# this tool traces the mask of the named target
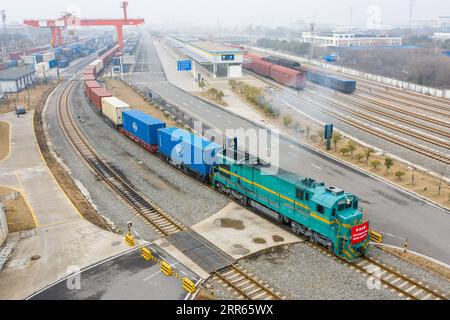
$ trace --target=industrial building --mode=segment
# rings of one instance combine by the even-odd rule
[[[302,32],[302,42],[306,43],[310,43],[314,45],[325,46],[342,47],[365,46],[402,46],[403,42],[402,37],[376,36],[359,34],[351,33],[336,33],[324,34],[317,32]]]
[[[0,92],[7,93],[13,93],[18,92],[34,84],[36,73],[34,66],[27,66],[25,67],[16,67],[10,68],[0,71]]]
[[[447,31],[445,30],[450,30],[450,16],[442,16],[438,18],[439,24],[442,30]]]
[[[434,40],[443,41],[450,39],[450,32],[441,32],[439,33],[434,33],[432,37]]]
[[[173,46],[186,57],[194,61],[194,66],[197,73],[201,74],[205,72],[210,76],[214,78],[220,77],[223,78],[239,78],[243,76],[242,69],[242,65],[244,62],[244,53],[242,49],[227,46],[211,41],[205,41],[195,38],[178,35],[167,36]]]

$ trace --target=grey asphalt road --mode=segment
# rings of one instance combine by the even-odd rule
[[[361,198],[361,204],[374,229],[402,238],[408,238],[410,249],[450,264],[450,216],[448,212],[429,204],[414,196],[380,180],[327,157],[299,144],[282,139],[280,143],[281,167],[303,176],[312,177],[329,185],[337,186],[356,194]],[[148,57],[148,71],[129,76],[128,80],[144,88],[150,88],[177,106],[221,130],[242,128],[247,129],[254,128],[254,124],[224,110],[204,102],[167,82],[158,56],[152,42],[144,38],[148,46],[141,45],[141,50],[145,50]],[[394,237],[386,236],[385,241],[390,244],[402,246],[404,241]],[[300,103],[298,100],[291,103]]]
[[[154,262],[148,262],[140,256],[140,250],[135,250],[97,265],[81,271],[78,279],[76,275],[55,284],[30,298],[30,300],[184,300],[187,296],[187,292],[182,288],[181,281],[173,277],[167,277],[160,270],[160,266]],[[157,246],[151,245],[150,247],[158,252],[166,261],[185,274],[192,280],[199,278],[182,265],[181,265]]]

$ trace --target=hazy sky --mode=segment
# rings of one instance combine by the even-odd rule
[[[199,26],[224,27],[237,25],[262,24],[270,26],[287,25],[299,20],[310,22],[337,24],[349,24],[351,15],[353,11],[353,25],[366,25],[367,21],[371,19],[382,24],[399,25],[407,23],[409,15],[409,6],[410,0],[263,0],[229,0],[225,1],[209,0],[129,0],[129,17],[144,17],[148,24],[193,24]],[[25,18],[54,18],[59,16],[61,12],[71,8],[81,12],[82,17],[96,18],[109,17],[121,17],[120,0],[36,0],[32,1],[18,0],[1,0],[0,9],[7,9],[8,21],[21,21]],[[415,0],[414,19],[420,20],[433,18],[444,15],[450,16],[450,0]]]

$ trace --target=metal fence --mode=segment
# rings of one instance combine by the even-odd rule
[[[295,60],[307,64],[316,66],[324,69],[349,75],[377,82],[383,84],[392,86],[410,91],[435,97],[450,99],[450,89],[438,89],[424,86],[395,79],[367,73],[352,69],[334,65],[318,60],[295,56],[288,54],[256,47],[253,47],[253,49],[269,54],[273,54],[284,57],[288,59]]]

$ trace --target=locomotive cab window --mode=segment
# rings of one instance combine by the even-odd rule
[[[300,200],[304,200],[304,191],[300,189],[296,189],[296,197]]]
[[[321,214],[325,214],[325,208],[323,206],[319,205],[317,205],[317,212]]]
[[[310,199],[310,194],[309,193],[305,193],[305,197],[306,201],[309,201]]]
[[[332,212],[332,216],[335,217],[336,215],[336,209],[333,209]]]

